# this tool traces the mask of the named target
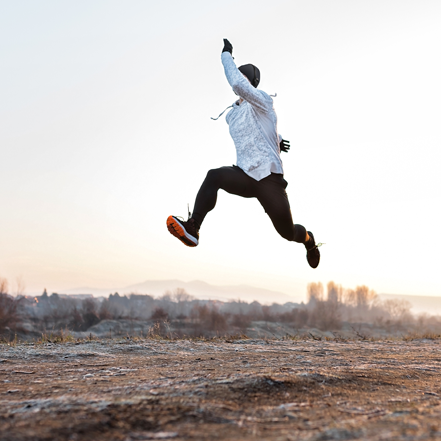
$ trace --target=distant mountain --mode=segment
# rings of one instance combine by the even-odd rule
[[[177,280],[161,280],[159,281],[146,281],[142,283],[126,287],[123,292],[144,293],[150,294],[157,296],[164,294],[165,291],[172,291],[178,288],[183,288],[191,295],[199,299],[226,300],[241,300],[249,302],[256,301],[260,303],[283,303],[299,300],[284,293],[245,285],[230,286],[232,285],[220,286],[212,285],[205,282],[196,280],[189,282],[185,282]]]
[[[254,287],[247,285],[212,285],[203,281],[196,280],[189,282],[185,282],[176,280],[151,280],[121,288],[99,289],[88,287],[84,287],[64,290],[57,293],[62,294],[90,294],[107,297],[111,293],[117,292],[122,295],[134,293],[137,294],[149,294],[157,297],[162,295],[167,291],[172,292],[178,288],[183,288],[191,295],[200,300],[206,300],[208,299],[226,301],[231,300],[240,300],[248,302],[257,301],[262,304],[269,304],[276,303],[283,304],[289,302],[295,302],[299,303],[305,300],[302,296],[293,297],[281,292]],[[382,300],[392,299],[407,300],[412,306],[411,312],[416,314],[423,313],[427,313],[431,315],[441,315],[441,297],[408,295],[392,294],[378,294]],[[41,293],[30,293],[33,295],[41,295]]]
[[[103,296],[108,297],[112,293],[117,292],[121,292],[117,289],[101,289],[89,287],[77,287],[79,288],[65,289],[56,291],[57,294],[80,295],[91,294],[96,297],[99,296]],[[55,291],[48,291],[49,296]],[[32,293],[32,295],[41,295],[41,293],[37,294],[38,293]]]
[[[423,313],[427,313],[431,315],[441,315],[441,297],[425,296],[408,295],[390,294],[380,294],[379,297],[383,300],[392,299],[405,300],[409,302],[412,306],[411,312],[415,314]]]
[[[95,296],[107,296],[111,293],[118,292],[120,295],[133,293],[140,294],[149,294],[156,297],[162,295],[167,291],[172,292],[178,288],[182,288],[189,294],[200,300],[220,300],[224,301],[231,300],[240,300],[248,302],[257,301],[264,304],[295,302],[300,302],[304,299],[290,296],[284,293],[245,285],[241,285],[233,286],[229,285],[223,286],[212,285],[205,282],[196,280],[189,282],[185,282],[178,280],[147,280],[147,281],[122,288],[104,289],[97,289],[89,287],[76,288],[60,291],[59,294],[92,294]]]

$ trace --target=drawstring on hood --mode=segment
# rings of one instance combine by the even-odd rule
[[[234,104],[238,103],[238,101],[235,102],[235,103],[231,105],[224,109],[225,110],[221,112],[218,117],[215,118],[211,117],[210,118],[215,121],[219,119],[225,112],[225,111],[234,106]],[[273,94],[275,95],[269,95],[272,97],[277,97],[277,93]]]
[[[232,108],[234,104],[231,105],[224,109],[225,110],[221,112],[217,118],[210,117],[211,119],[216,121],[217,120],[224,114],[227,109]]]

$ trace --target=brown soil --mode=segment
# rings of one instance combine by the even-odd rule
[[[399,440],[441,439],[441,345],[439,340],[362,342],[251,340],[205,342],[140,340],[136,341],[96,341],[79,343],[0,345],[0,440],[145,440],[149,439],[202,440],[303,440],[395,439]]]

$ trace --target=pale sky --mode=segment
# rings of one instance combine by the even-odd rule
[[[23,278],[28,292],[55,291],[78,287],[117,288],[150,279],[204,280],[213,284],[246,284],[280,291],[303,299],[307,283],[333,280],[348,287],[365,284],[379,293],[441,295],[441,279],[439,275],[441,159],[441,2],[425,0],[208,1],[0,1],[0,277]],[[315,271],[307,265],[304,247],[280,238],[257,200],[247,200],[220,192],[215,210],[208,214],[200,233],[200,246],[190,250],[168,234],[165,222],[169,214],[186,216],[208,169],[236,163],[236,153],[224,119],[210,120],[237,99],[226,81],[220,59],[224,37],[231,41],[236,64],[255,63],[261,71],[260,89],[276,94],[275,103],[280,133],[292,143],[291,152],[282,155],[294,221],[313,231],[317,241],[324,242],[321,265]]]

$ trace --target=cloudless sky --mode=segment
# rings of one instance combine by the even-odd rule
[[[441,131],[441,2],[397,0],[184,1],[0,1],[0,276],[13,280],[22,276],[28,292],[55,291],[76,287],[117,288],[150,279],[200,279],[215,284],[246,284],[278,290],[303,299],[307,282],[332,280],[350,288],[363,283],[380,293],[440,295],[439,258]],[[294,221],[313,231],[317,240],[324,243],[320,267],[313,271],[306,263],[304,247],[280,238],[259,203],[219,192],[217,208],[205,218],[198,248],[186,248],[168,233],[165,223],[168,214],[186,216],[208,169],[236,163],[235,150],[224,118],[210,120],[236,99],[226,80],[220,60],[224,37],[232,42],[236,64],[257,64],[262,74],[260,88],[273,95],[281,133],[292,145],[290,153],[282,155]]]

